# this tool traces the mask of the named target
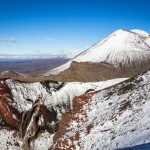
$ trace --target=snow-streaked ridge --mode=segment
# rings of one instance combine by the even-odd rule
[[[128,80],[117,85],[100,91],[96,93],[83,95],[75,99],[75,101],[83,102],[82,111],[78,111],[74,113],[72,119],[70,119],[69,126],[65,134],[58,138],[59,143],[57,146],[62,148],[62,149],[66,146],[70,147],[74,146],[74,149],[87,150],[123,150],[124,147],[127,150],[131,149],[134,150],[149,150],[150,148],[150,113],[150,71],[145,73],[137,76]],[[79,138],[73,138],[77,136]],[[87,102],[84,104],[85,100]],[[63,141],[68,141],[66,143]],[[82,118],[84,119],[77,119]]]
[[[119,148],[131,147],[134,146],[149,143],[150,141],[150,128],[149,130],[150,120],[149,116],[150,112],[149,110],[150,102],[150,92],[149,94],[150,86],[150,71],[141,76],[137,76],[133,81],[121,84],[115,87],[98,93],[93,96],[92,101],[88,115],[88,123],[92,123],[93,127],[91,130],[90,134],[86,136],[82,135],[82,144],[84,150],[101,148],[102,149],[113,150]],[[112,94],[108,94],[112,92]]]
[[[58,105],[66,103],[66,104],[69,102],[71,104],[74,97],[83,94],[88,90],[91,89],[95,91],[98,90],[105,88],[118,83],[127,79],[128,78],[118,78],[120,79],[115,79],[111,80],[91,83],[85,83],[77,82],[65,83],[61,89],[59,90],[54,89],[62,84],[63,83],[57,83],[59,84],[49,82],[49,88],[44,86],[44,85],[39,82],[31,83],[26,83],[17,81],[10,79],[6,80],[6,84],[8,85],[11,90],[14,101],[13,102],[14,107],[21,112],[30,110],[32,108],[32,104],[31,102],[26,100],[26,99],[30,99],[34,102],[37,100],[38,96],[42,94],[43,95],[42,99],[44,104],[49,108],[53,106],[54,107],[56,107]]]

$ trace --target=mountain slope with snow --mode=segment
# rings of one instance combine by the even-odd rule
[[[115,84],[122,81],[127,79],[118,79],[101,82],[93,83],[81,83],[77,82],[71,83],[67,83],[52,81],[46,81],[30,83],[18,81],[10,79],[0,81],[0,150],[13,149],[29,149],[27,148],[39,150],[47,149],[52,146],[53,142],[53,137],[54,133],[58,128],[59,122],[63,113],[69,108],[73,108],[72,102],[75,97],[85,93],[88,93],[93,91],[102,89]]]
[[[81,62],[89,61],[90,62],[105,62],[113,64],[119,67],[120,63],[123,65],[125,65],[132,66],[132,62],[136,61],[135,60],[135,59],[140,61],[138,63],[143,63],[145,58],[147,62],[150,57],[150,44],[146,43],[146,40],[150,38],[150,36],[145,36],[147,35],[143,34],[142,35],[137,32],[136,33],[131,31],[123,30],[117,30],[117,31],[113,33],[109,36],[98,43],[86,51],[84,52],[74,59],[74,61]]]
[[[54,136],[55,143],[52,148],[52,149],[56,150],[57,149],[61,150],[65,149],[88,150],[132,150],[146,150],[150,149],[150,112],[150,71],[145,73],[137,76],[126,81],[105,89],[98,92],[90,93],[82,95],[74,99],[74,105],[73,110],[68,110],[63,116],[60,125],[60,127]],[[66,118],[66,114],[70,114],[67,116]]]
[[[72,62],[86,63],[84,62],[97,63],[107,63],[112,65],[115,67],[125,71],[131,68],[137,72],[137,73],[141,73],[140,68],[144,68],[143,72],[149,69],[150,59],[150,35],[144,31],[140,30],[130,30],[132,31],[120,29],[111,34],[107,37],[103,39],[99,42],[83,52],[78,55],[73,59],[67,63],[44,74],[47,76],[50,75],[57,75],[62,72],[71,67]]]

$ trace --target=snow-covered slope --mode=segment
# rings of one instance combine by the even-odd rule
[[[39,95],[42,95],[42,99],[44,104],[48,107],[54,106],[52,107],[54,107],[58,105],[65,104],[67,104],[70,100],[70,104],[74,97],[83,94],[90,89],[94,91],[102,89],[118,83],[122,81],[126,80],[126,78],[119,78],[121,79],[117,79],[100,82],[88,83],[83,83],[77,82],[67,83],[57,82],[59,83],[51,82],[44,82],[26,83],[17,81],[10,79],[6,80],[5,82],[11,90],[12,96],[14,100],[13,102],[15,102],[13,104],[17,110],[21,111],[20,112],[29,110],[32,106],[32,103],[28,101],[27,100],[27,99],[31,99],[33,102],[34,103],[37,99]]]
[[[134,29],[130,31],[138,34],[141,36],[146,37],[148,38],[150,36],[149,33],[146,32],[142,30],[137,29]]]
[[[112,64],[117,67],[133,67],[137,68],[142,65],[145,67],[150,60],[150,36],[147,32],[140,30],[130,30],[132,31],[126,30],[121,29],[116,31],[96,44],[91,47],[78,55],[73,59],[69,62],[65,64],[46,73],[45,75],[56,74],[58,74],[63,71],[70,67],[70,65],[72,61],[81,62],[89,62],[98,63],[103,62]]]
[[[53,134],[58,127],[58,123],[66,109],[71,108],[72,110],[72,101],[74,98],[76,96],[93,91],[102,89],[115,84],[122,81],[127,79],[118,79],[101,82],[93,83],[81,83],[77,82],[71,83],[53,82],[53,81],[38,82],[30,83],[12,80],[13,79],[1,80],[0,83],[0,150],[12,149],[16,149],[20,150],[23,146],[24,149],[29,147],[34,150],[34,149],[39,150],[47,150],[53,143]]]
[[[150,87],[150,71],[137,76],[117,85],[108,88],[95,93],[86,94],[78,97],[74,101],[74,109],[67,112],[71,115],[67,119],[64,114],[62,121],[60,125],[61,128],[55,136],[54,135],[56,141],[52,149],[68,149],[93,150],[124,150],[141,150],[150,150]],[[67,120],[67,125],[63,122]]]

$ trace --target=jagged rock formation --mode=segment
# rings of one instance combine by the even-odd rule
[[[42,102],[42,98],[43,97],[39,96],[38,100],[37,100],[33,106],[33,107],[30,111],[26,112],[23,113],[22,121],[19,130],[20,137],[23,141],[23,149],[25,150],[29,150],[31,149],[30,145],[32,140],[38,137],[39,131],[40,133],[43,129],[47,129],[48,132],[52,134],[53,133],[57,130],[58,126],[57,122],[58,122],[57,116],[57,112],[53,109],[49,110],[45,105],[44,106]],[[55,120],[56,123],[52,126],[48,125]]]
[[[58,130],[54,136],[54,143],[51,149],[56,150],[61,150],[66,149],[70,150],[73,149],[88,150],[99,149],[116,150],[131,149],[135,150],[140,149],[150,149],[150,127],[150,116],[149,118],[150,110],[150,75],[150,71],[132,78],[126,81],[99,91],[85,94],[75,98],[74,101],[73,110],[68,110],[63,116]]]
[[[6,84],[2,82],[1,84],[0,82],[0,120],[2,121],[1,126],[1,127],[4,126],[10,126],[15,129],[19,129],[21,122],[21,118],[22,116],[20,112],[15,108],[13,108],[9,103],[11,102],[8,100],[12,99],[12,96],[11,91]]]
[[[126,30],[121,29],[116,31],[96,44],[92,46],[88,49],[78,55],[69,62],[44,74],[46,76],[52,77],[50,78],[52,79],[62,81],[81,81],[85,82],[94,81],[98,81],[116,78],[121,77],[132,77],[144,71],[150,70],[150,35],[147,33],[143,31],[139,30],[130,30],[132,31]]]
[[[44,149],[48,149],[53,143],[53,138],[54,134],[58,129],[62,114],[68,109],[73,107],[73,101],[74,97],[82,94],[101,89],[125,80],[126,79],[120,79],[107,81],[103,82],[93,83],[67,83],[51,81],[34,82],[34,83],[23,82],[10,79],[0,81],[0,150],[11,149],[22,150],[37,149],[41,150]]]

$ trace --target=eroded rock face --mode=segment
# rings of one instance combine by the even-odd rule
[[[30,144],[31,146],[31,142],[39,136],[39,134],[44,133],[42,132],[47,132],[51,135],[57,130],[58,126],[58,119],[57,115],[58,115],[57,109],[64,109],[62,108],[64,107],[60,108],[57,106],[55,108],[52,106],[48,108],[44,104],[42,95],[38,95],[38,98],[34,100],[30,99],[26,99],[27,102],[30,103],[32,102],[32,106],[27,108],[29,109],[28,110],[22,109],[17,109],[21,103],[19,105],[19,100],[17,105],[15,105],[15,101],[16,97],[14,97],[14,95],[12,91],[14,89],[10,89],[8,84],[5,80],[1,80],[0,87],[0,124],[1,128],[0,131],[8,133],[3,137],[0,137],[2,141],[3,138],[5,139],[9,138],[8,134],[11,130],[12,134],[13,135],[17,135],[14,137],[19,139],[20,144],[13,143],[13,141],[9,140],[7,147],[12,149],[14,148],[15,149],[19,148],[20,149],[27,150],[31,149]],[[48,91],[49,95],[53,90],[59,90],[59,86],[61,89],[62,85],[63,84],[58,84],[57,82],[53,83],[52,82],[50,87],[48,83],[49,82],[42,82],[41,84],[48,85],[44,88]],[[1,147],[1,149],[6,149],[5,147]],[[51,91],[47,89],[52,89],[52,91]]]
[[[88,88],[86,89],[87,84],[74,83],[75,87],[81,87],[80,91],[85,94],[79,96],[74,98],[73,97],[71,102],[68,98],[69,94],[65,97],[66,92],[63,90],[67,84],[63,83],[55,82],[28,83],[10,80],[2,80],[0,86],[0,115],[1,119],[0,123],[1,127],[0,132],[0,142],[2,150],[8,149],[25,150],[36,150],[34,149],[44,150],[48,149],[55,150],[61,150],[68,149],[66,150],[79,149],[83,150],[100,149],[104,149],[113,150],[119,148],[128,147],[140,144],[144,144],[145,142],[150,143],[150,136],[149,131],[150,121],[149,117],[150,111],[149,112],[150,100],[150,71],[140,75],[139,75],[121,83],[108,87],[99,91],[93,91],[95,86],[94,83],[88,84]],[[72,83],[71,89],[66,88],[70,95],[74,87]],[[73,92],[77,92],[77,89],[75,88]],[[44,95],[40,95],[41,91]],[[64,95],[61,97],[60,93]]]
[[[1,130],[7,128],[7,130],[10,130],[14,132],[14,134],[18,134],[19,132],[19,136],[23,144],[22,147],[22,149],[26,150],[30,149],[30,142],[35,138],[38,136],[39,132],[42,132],[46,130],[51,134],[52,134],[57,130],[58,126],[57,111],[53,109],[54,108],[48,109],[42,102],[42,98],[40,95],[39,97],[35,102],[32,107],[29,111],[23,111],[20,113],[17,109],[12,106],[12,104],[11,99],[13,102],[13,99],[11,91],[4,81],[1,81],[0,86],[0,111],[1,123],[0,121]],[[12,143],[10,142],[10,144],[14,144]]]
[[[42,98],[43,97],[39,96],[38,100],[37,100],[33,106],[33,107],[30,111],[26,112],[23,113],[22,122],[19,130],[20,136],[23,140],[23,149],[31,149],[30,146],[31,141],[36,138],[38,137],[39,132],[46,130],[51,134],[52,134],[57,130],[58,126],[57,122],[58,122],[57,116],[57,112],[53,109],[49,110],[47,107],[42,104]],[[51,123],[54,122],[54,123],[52,126]]]
[[[78,126],[79,129],[82,124],[82,123],[86,121],[87,115],[87,113],[85,109],[84,108],[85,106],[88,107],[91,101],[91,97],[92,97],[94,93],[87,93],[89,94],[82,95],[78,97],[75,98],[73,102],[73,109],[70,109],[66,111],[63,115],[58,129],[54,135],[53,141],[54,139],[54,145],[49,149],[52,150],[61,150],[65,149],[69,150],[76,149],[80,147],[80,143],[78,142],[79,140],[80,130],[76,131],[74,130],[73,126]],[[66,133],[72,132],[72,134],[70,135]]]
[[[6,126],[10,126],[10,128],[14,128],[14,129],[18,130],[21,124],[21,122],[22,114],[16,109],[11,106],[10,102],[11,98],[13,101],[12,97],[11,92],[7,85],[2,81],[2,83],[0,83],[0,116],[2,120],[3,123],[0,125],[4,126],[2,125],[6,124]]]
[[[76,108],[76,113],[80,108],[80,101],[73,101],[74,97],[78,96],[82,94],[92,92],[110,86],[126,79],[120,79],[103,82],[93,83],[67,83],[51,81],[33,82],[35,83],[23,82],[10,79],[0,81],[0,150],[12,149],[21,150],[21,149],[28,150],[30,149],[37,150],[35,149],[44,150],[48,149],[53,146],[53,141],[57,141],[60,133],[57,132],[60,124],[60,119],[65,123],[69,122],[70,116],[73,113],[67,112],[65,113],[66,110],[72,110],[75,105],[79,103],[79,104]],[[61,119],[63,114],[68,115],[68,119]],[[65,132],[65,126],[61,124],[62,128],[62,132],[61,134]]]

